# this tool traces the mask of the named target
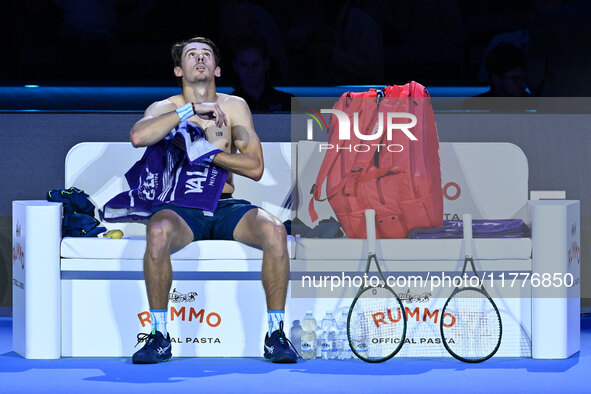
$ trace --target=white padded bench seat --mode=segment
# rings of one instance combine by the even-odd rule
[[[375,242],[379,261],[439,261],[443,260],[451,261],[463,260],[463,239],[386,239]],[[362,239],[333,239],[329,240],[323,239],[299,238],[296,244],[296,255],[298,260],[364,260],[367,255],[367,242]],[[532,251],[532,242],[530,238],[483,238],[474,240],[473,251],[475,258],[484,260],[531,259]]]
[[[398,239],[396,240],[378,240],[376,245],[380,260],[412,261],[431,260],[455,260],[462,259],[462,239],[437,239],[433,240],[417,239]],[[66,237],[61,242],[61,257],[74,259],[78,258],[101,259],[143,259],[146,242],[144,238],[130,237],[119,240]],[[295,243],[289,235],[288,240],[288,251],[291,258],[305,259],[340,260],[363,259],[367,255],[366,242],[360,239],[299,239]],[[174,260],[237,260],[262,259],[262,250],[233,241],[206,240],[193,243],[171,255]],[[532,242],[530,238],[495,238],[493,239],[475,239],[474,250],[478,259],[489,260],[516,259],[531,259]]]
[[[61,259],[116,259],[139,260],[143,259],[146,243],[145,238],[137,237],[125,237],[121,239],[66,237],[61,241]],[[262,260],[262,250],[234,241],[206,240],[204,241],[193,242],[181,250],[175,252],[170,256],[175,260]],[[292,238],[288,236],[288,251],[292,259],[294,254]]]

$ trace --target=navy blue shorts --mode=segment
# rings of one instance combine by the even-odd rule
[[[194,237],[194,241],[215,239],[216,240],[233,240],[233,233],[236,226],[245,213],[250,210],[258,207],[245,200],[230,198],[220,199],[215,212],[212,212],[199,209],[182,207],[171,204],[165,204],[154,207],[152,214],[165,209],[171,210],[178,214],[188,225],[192,230]]]

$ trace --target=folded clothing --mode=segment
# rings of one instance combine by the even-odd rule
[[[328,219],[321,220],[318,225],[313,228],[311,228],[304,223],[298,218],[292,220],[288,220],[284,222],[288,234],[295,235],[299,235],[304,238],[340,238],[344,235],[341,229],[341,227],[337,220],[332,217]]]
[[[531,234],[529,227],[520,219],[498,219],[494,220],[484,219],[477,219],[472,221],[473,233],[473,238],[528,238]],[[413,230],[409,233],[408,238],[419,239],[461,238],[463,237],[463,221],[459,220],[444,220],[444,225],[440,227],[429,229],[417,229]]]
[[[54,202],[59,202],[63,204],[62,233],[62,237],[94,237],[101,233],[107,231],[105,227],[99,226],[99,222],[95,217],[95,205],[89,200],[89,196],[82,190],[75,187],[71,187],[68,189],[55,189],[51,190],[47,193],[46,200]]]

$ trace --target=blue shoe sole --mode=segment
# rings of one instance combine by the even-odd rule
[[[132,363],[135,364],[157,364],[157,363],[169,361],[172,358],[167,358],[169,359],[166,359],[158,361],[154,361],[136,360],[132,360]]]
[[[265,360],[266,359],[274,363],[297,363],[297,359],[294,360],[293,357],[291,357],[287,355],[284,356],[275,358],[276,359],[272,359],[270,358],[265,356]]]

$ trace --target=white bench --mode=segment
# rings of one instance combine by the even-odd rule
[[[126,235],[122,240],[60,237],[61,204],[38,201],[14,201],[13,206],[13,250],[17,252],[13,273],[13,297],[14,351],[28,358],[52,358],[74,356],[128,356],[133,353],[137,333],[149,330],[148,308],[143,279],[144,225],[137,223],[106,224],[109,229],[122,228]],[[534,227],[532,239],[475,239],[475,256],[481,269],[490,272],[571,273],[579,280],[579,265],[568,261],[568,252],[572,244],[579,245],[579,201],[550,201],[528,202],[527,161],[520,149],[511,144],[483,143],[477,144],[443,143],[440,150],[445,194],[444,209],[448,219],[468,211],[476,218],[523,218]],[[198,241],[172,255],[174,275],[169,306],[170,319],[169,330],[175,342],[173,354],[177,356],[260,356],[266,325],[264,294],[260,281],[261,251],[232,241]],[[579,350],[579,282],[558,298],[535,298],[538,289],[526,286],[518,298],[498,299],[499,308],[504,312],[505,336],[516,334],[519,348],[504,340],[497,356],[564,358]],[[292,273],[291,292],[286,309],[289,330],[292,321],[301,318],[307,310],[313,310],[318,320],[328,310],[341,312],[349,307],[350,293],[338,297],[320,298],[301,286],[303,275],[324,272],[359,272],[367,252],[363,240],[341,239],[296,239],[288,237]],[[313,142],[263,144],[266,172],[259,183],[235,176],[236,197],[248,199],[286,221],[291,211],[283,208],[297,175],[299,199],[298,217],[311,226],[307,211],[310,186],[314,182],[321,159]],[[98,207],[127,187],[122,174],[141,156],[143,149],[134,149],[128,143],[83,143],[72,148],[66,159],[66,187],[75,186],[86,191]],[[378,240],[378,253],[386,270],[394,272],[457,272],[463,260],[461,240],[403,240]],[[441,307],[446,295],[433,293],[429,300],[408,300],[408,311],[424,313],[427,307],[430,313]],[[401,356],[447,355],[440,344],[425,345],[408,343]],[[332,215],[327,203],[317,205],[321,220]],[[97,332],[110,339],[107,343],[95,340]],[[431,321],[430,336],[437,337],[436,325]],[[410,315],[409,336],[413,334],[414,315]]]
[[[517,280],[511,288],[510,281],[495,280],[493,289],[487,281],[487,288],[498,305],[503,321],[503,340],[496,356],[548,358],[566,358],[579,350],[580,280],[580,205],[578,201],[558,200],[528,201],[528,161],[519,147],[508,143],[441,143],[440,150],[445,219],[460,219],[463,213],[471,213],[474,218],[493,219],[521,218],[532,227],[532,238],[511,238],[475,239],[473,251],[480,274],[510,277],[514,273],[535,278],[533,284]],[[377,241],[377,253],[384,271],[422,277],[435,274],[460,275],[463,262],[463,241],[459,239],[389,239]],[[440,335],[436,314],[442,307],[451,290],[409,287],[395,289],[411,299],[405,301],[409,321],[407,337],[409,341],[401,350],[400,356],[449,356],[440,342],[436,342]],[[348,239],[327,240],[321,239],[300,239],[296,244],[296,259],[292,264],[292,273],[299,272],[335,275],[363,271],[368,249],[364,240]],[[309,191],[314,183],[323,155],[319,154],[319,143],[306,141],[298,143],[297,181],[304,203],[299,205],[297,215],[306,225],[312,225],[308,212]],[[571,288],[547,289],[536,281],[544,274],[559,278],[571,277],[575,285]],[[325,296],[330,293],[324,288],[313,291],[292,279],[292,296]],[[324,201],[314,205],[321,219],[335,216],[328,202]],[[344,297],[336,306],[346,309],[352,300]],[[304,311],[298,310],[298,316],[302,316]],[[342,296],[352,294],[342,291]]]

